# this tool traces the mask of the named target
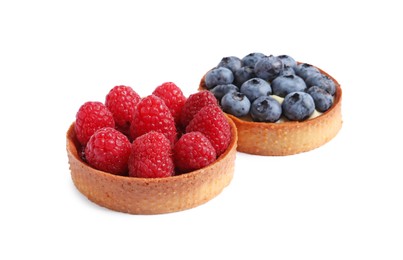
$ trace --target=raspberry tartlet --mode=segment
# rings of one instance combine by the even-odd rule
[[[77,189],[91,201],[99,205],[116,211],[133,214],[158,214],[174,212],[190,209],[205,203],[221,193],[223,189],[229,185],[233,177],[237,143],[237,134],[236,127],[232,120],[219,109],[210,104],[204,110],[212,109],[221,113],[221,119],[228,128],[228,136],[225,150],[216,154],[214,149],[213,157],[209,162],[196,167],[202,167],[195,170],[184,167],[184,171],[177,171],[172,175],[161,177],[138,177],[135,169],[131,171],[137,164],[130,165],[130,161],[135,161],[136,157],[129,157],[129,171],[123,174],[121,170],[114,172],[108,172],[98,169],[90,164],[83,153],[88,150],[84,148],[92,143],[93,139],[105,132],[111,133],[113,129],[109,126],[95,131],[89,142],[84,143],[78,139],[76,122],[71,123],[66,135],[68,160],[70,167],[72,180]],[[206,126],[196,118],[203,118],[203,111],[196,115],[194,125],[202,125],[196,130],[201,132],[194,132],[189,130],[189,133],[181,133],[180,136],[196,136],[205,143],[209,144],[208,148],[215,149],[214,142],[210,143],[207,139],[208,135],[201,133]],[[179,141],[167,138],[153,130],[148,135],[157,138],[166,138],[167,147],[171,147],[174,154],[173,143]],[[132,149],[137,147],[134,143],[142,146],[147,133],[132,141]],[[188,166],[182,157],[181,165]],[[177,137],[184,142],[190,142],[183,138]],[[143,145],[146,154],[148,148]],[[180,150],[180,143],[175,147]],[[144,157],[144,151],[140,156]],[[158,99],[152,96],[153,100]],[[100,106],[97,102],[95,105]],[[101,122],[104,126],[106,123]],[[185,103],[183,100],[179,102]]]
[[[296,62],[292,66],[285,60],[283,70],[280,74],[289,75],[288,70],[294,71],[289,67],[303,64],[310,67],[329,79],[334,83],[331,106],[326,111],[322,112],[315,111],[307,118],[303,120],[288,120],[283,116],[275,122],[260,122],[254,121],[250,115],[244,116],[238,116],[228,113],[227,114],[236,125],[238,133],[238,145],[237,150],[241,152],[252,154],[270,156],[282,156],[296,154],[309,151],[319,147],[328,142],[336,136],[342,126],[341,102],[342,100],[342,90],[339,83],[331,76],[321,69],[306,63]],[[222,70],[217,78],[222,81],[215,84],[224,85],[229,89],[232,88],[237,89],[232,91],[240,91],[240,87],[235,86],[237,79],[236,77],[228,77],[224,74],[230,72]],[[253,53],[246,56],[242,60],[233,56],[222,58],[228,65],[233,65],[245,61],[253,56],[261,53]],[[206,86],[206,78],[208,71],[201,79],[199,87],[199,91],[203,91],[207,89],[211,91],[214,87]],[[223,61],[218,66],[212,69],[221,68]],[[230,66],[225,66],[230,70],[236,71]],[[271,84],[274,77],[269,80],[265,80]],[[253,65],[248,67],[253,72]],[[254,73],[251,77],[257,77]],[[282,55],[288,58],[290,56]],[[240,64],[237,69],[240,70]]]

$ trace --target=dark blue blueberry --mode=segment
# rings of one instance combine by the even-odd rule
[[[295,70],[291,67],[284,65],[284,66],[279,76],[281,76],[296,75]]]
[[[259,59],[256,63],[254,67],[255,73],[258,77],[267,81],[270,82],[280,74],[283,68],[283,64],[281,60],[278,58],[272,55],[268,56],[265,56]]]
[[[227,84],[225,85],[218,85],[211,89],[210,90],[214,95],[216,98],[216,99],[220,101],[225,94],[232,92],[238,92],[239,90],[240,89],[236,86],[232,84]]]
[[[208,90],[218,85],[226,84],[230,84],[233,83],[234,77],[234,76],[231,70],[227,68],[223,67],[216,67],[207,72],[205,78],[205,84]]]
[[[314,74],[316,74],[320,73],[319,69],[307,63],[300,63],[302,64],[298,64],[294,70],[297,75],[305,80],[305,79]]]
[[[252,78],[243,83],[240,88],[240,92],[244,93],[248,98],[252,103],[255,99],[256,99],[261,96],[269,95],[273,92],[272,91],[270,84],[266,81],[260,78]]]
[[[294,69],[297,67],[297,61],[296,63],[295,59],[288,55],[280,55],[276,57],[278,58],[282,61],[284,66],[290,67]]]
[[[225,67],[231,70],[233,73],[242,67],[242,63],[241,59],[235,56],[229,56],[227,57],[223,57],[217,66],[218,67]]]
[[[253,67],[248,66],[244,66],[234,72],[234,84],[239,87],[246,81],[252,78],[256,77]]]
[[[336,86],[333,80],[329,77],[323,74],[319,73],[320,74],[314,74],[305,79],[306,84],[308,88],[312,86],[317,86],[321,88],[326,91],[332,95],[334,95],[336,91]]]
[[[254,121],[261,122],[276,122],[281,116],[282,112],[282,108],[280,103],[276,100],[270,96],[261,96],[254,101],[251,106],[250,113],[251,116]]]
[[[255,53],[251,53],[242,58],[242,60],[243,66],[247,66],[254,67],[257,61],[261,58],[267,55],[257,52],[253,52]]]
[[[326,111],[332,106],[333,102],[333,98],[331,94],[317,86],[311,86],[306,92],[311,95],[314,101],[316,110],[320,112],[324,112]]]
[[[280,75],[273,80],[271,84],[273,94],[281,97],[285,97],[288,93],[300,91],[301,92],[305,91],[307,87],[303,79],[295,75]]]
[[[243,93],[237,92],[232,92],[223,96],[221,100],[221,106],[224,112],[231,114],[237,117],[240,117],[245,116],[249,113],[251,104],[248,98]]]
[[[315,108],[314,100],[308,93],[302,92],[292,92],[285,96],[282,106],[283,115],[290,120],[297,121],[301,121],[307,119],[314,112]]]

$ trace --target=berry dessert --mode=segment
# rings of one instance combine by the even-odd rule
[[[298,62],[292,57],[288,55],[266,55],[255,51],[241,58],[232,56],[222,58],[215,67],[206,72],[200,83],[199,90],[204,91],[208,90],[214,95],[221,108],[235,123],[238,133],[238,151],[253,154],[278,156],[295,154],[312,150],[326,143],[336,136],[342,125],[341,107],[342,91],[338,82],[323,70],[307,63]]]
[[[179,211],[195,207],[208,201],[219,194],[232,181],[237,143],[237,133],[235,125],[221,109],[214,94],[209,91],[200,91],[186,98],[178,87],[173,82],[167,82],[155,88],[152,94],[141,98],[130,86],[116,86],[106,95],[105,102],[93,101],[86,102],[78,109],[75,122],[72,123],[67,133],[67,150],[72,179],[77,189],[90,200],[104,207],[117,211],[133,214],[158,214]],[[231,65],[235,61],[229,60],[224,64]]]

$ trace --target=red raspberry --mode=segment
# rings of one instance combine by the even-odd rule
[[[207,105],[200,110],[193,118],[188,125],[186,129],[186,132],[198,131],[205,135],[210,141],[213,146],[216,150],[217,156],[220,156],[227,148],[231,140],[231,128],[229,124],[228,120],[222,111],[219,106],[213,105]]]
[[[190,132],[181,136],[181,137],[176,143],[174,147],[174,159],[175,165],[180,172],[188,172],[202,168],[210,164],[216,160],[216,153],[215,149],[212,145],[208,138],[199,132]]]
[[[131,153],[128,164],[129,170],[129,176],[133,177],[152,178],[168,177],[174,175],[174,164],[172,156],[172,147],[170,141],[161,133],[151,131],[139,137],[133,141],[131,148]]]
[[[116,128],[124,133],[128,133],[128,132],[133,115],[134,110],[136,106],[139,102],[141,98],[131,87],[127,86],[119,85],[121,86],[116,86],[112,88],[106,96],[105,101],[105,106],[112,112],[115,122]]]
[[[89,140],[85,149],[85,156],[88,163],[93,167],[100,170],[114,174],[118,175],[122,175],[127,174],[128,168],[128,160],[130,155],[131,149],[131,144],[128,138],[123,134],[117,130],[113,128],[109,127],[105,127],[98,130],[93,134]]]
[[[183,127],[186,127],[188,124],[192,119],[197,112],[206,105],[213,104],[218,106],[218,102],[214,95],[209,91],[208,90],[204,90],[193,94],[189,96],[184,105],[182,110],[181,117],[181,122]]]
[[[89,101],[83,104],[79,109],[76,115],[75,127],[75,131],[77,138],[81,145],[85,146],[92,135],[99,129],[105,127],[115,127],[115,123],[112,114],[104,104],[96,101],[94,102]]]
[[[130,134],[133,140],[142,135],[151,131],[155,131],[164,134],[173,145],[177,137],[177,133],[175,124],[174,119],[168,108],[162,99],[154,95],[149,95],[141,100],[138,104],[134,112],[134,113],[130,129]]]
[[[170,82],[166,82],[156,88],[152,94],[153,94],[161,98],[165,103],[171,112],[175,120],[175,123],[178,124],[180,123],[180,115],[183,107],[186,101],[186,98],[180,88],[175,85],[174,83]]]

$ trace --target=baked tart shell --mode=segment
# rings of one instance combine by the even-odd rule
[[[106,208],[116,211],[133,214],[158,214],[174,212],[190,209],[205,203],[221,193],[224,188],[229,185],[233,177],[237,143],[237,132],[234,124],[229,118],[228,120],[231,126],[232,138],[229,146],[226,151],[213,163],[206,167],[192,172],[165,178],[140,178],[115,175],[92,168],[87,163],[83,161],[80,155],[81,147],[76,137],[74,129],[74,122],[69,128],[66,135],[67,145],[66,145],[72,180],[77,189],[91,201]]]
[[[326,75],[332,79],[336,86],[336,92],[334,96],[334,101],[332,107],[324,113],[317,117],[303,121],[292,121],[273,123],[255,122],[243,119],[227,114],[236,125],[238,133],[238,151],[250,154],[269,156],[280,156],[291,155],[309,151],[321,146],[333,139],[342,127],[342,115],[341,111],[342,95],[342,90],[339,83],[331,76],[319,68],[320,72]],[[205,90],[205,76],[201,80],[198,90]]]

